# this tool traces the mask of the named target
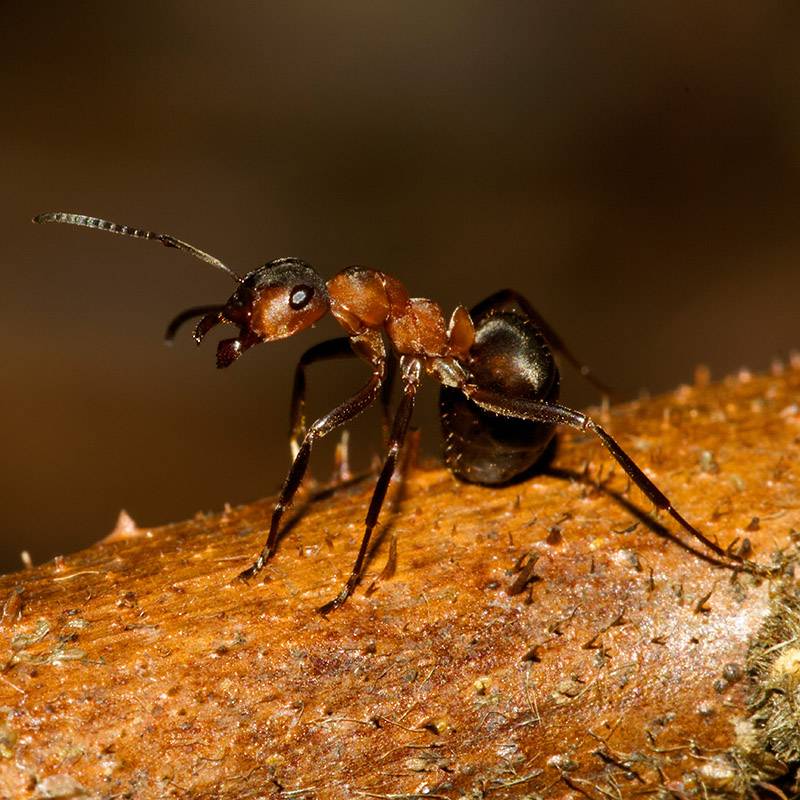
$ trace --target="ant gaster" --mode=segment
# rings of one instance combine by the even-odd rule
[[[217,343],[217,367],[227,367],[255,344],[288,337],[311,326],[330,311],[347,335],[317,344],[303,355],[297,368],[292,399],[290,440],[293,460],[271,518],[268,536],[259,557],[239,576],[246,580],[258,574],[276,551],[282,516],[300,487],[315,442],[359,415],[383,395],[384,402],[395,371],[390,367],[397,356],[403,394],[389,426],[388,450],[366,514],[365,530],[351,574],[338,596],[318,609],[323,615],[343,604],[358,583],[371,537],[408,430],[421,374],[425,372],[442,384],[440,404],[447,467],[463,480],[490,485],[503,484],[526,472],[542,455],[559,424],[595,434],[632,480],[658,508],[669,513],[685,531],[715,554],[717,563],[764,575],[769,570],[746,560],[730,546],[726,550],[691,525],[625,451],[604,429],[583,413],[558,403],[559,375],[551,350],[558,351],[592,381],[591,373],[574,358],[557,335],[519,294],[510,290],[499,291],[469,311],[458,305],[447,322],[439,305],[425,298],[412,298],[398,279],[379,271],[358,266],[346,268],[325,282],[308,263],[296,258],[277,258],[242,277],[217,259],[174,237],[73,213],[55,212],[38,215],[33,220],[82,226],[155,241],[184,251],[224,271],[239,284],[226,304],[190,308],[176,316],[167,329],[168,342],[186,321],[200,317],[193,334],[198,344],[217,324],[228,323],[239,328],[239,335]],[[372,370],[367,383],[354,395],[307,427],[304,419],[305,369],[315,361],[354,356],[364,359]]]

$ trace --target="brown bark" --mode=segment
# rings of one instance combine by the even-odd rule
[[[747,536],[756,562],[785,564],[783,579],[763,580],[716,566],[675,541],[685,537],[666,516],[654,522],[648,505],[593,438],[564,433],[549,474],[498,490],[461,484],[440,468],[411,468],[395,508],[384,512],[385,533],[356,595],[326,619],[313,610],[336,593],[352,564],[372,483],[368,479],[301,503],[263,582],[246,587],[232,580],[261,546],[269,500],[155,530],[134,530],[74,555],[0,580],[0,602],[5,602],[0,637],[0,792],[9,797],[284,797],[329,799],[363,797],[511,798],[518,797],[745,796],[751,788],[791,785],[791,763],[799,754],[792,698],[800,663],[800,615],[794,595],[795,528],[800,528],[797,488],[800,475],[800,369],[766,377],[743,376],[612,409],[606,424],[687,517],[724,545]],[[397,537],[396,571],[365,592],[385,566],[393,536]]]

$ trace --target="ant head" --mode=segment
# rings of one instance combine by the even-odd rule
[[[329,311],[330,303],[326,284],[311,266],[297,258],[281,258],[267,263],[245,276],[237,289],[225,305],[206,314],[197,325],[194,336],[198,344],[210,330],[218,324],[226,322],[238,326],[241,332],[237,338],[220,341],[217,351],[217,367],[228,367],[245,350],[256,344],[284,338],[310,327]]]

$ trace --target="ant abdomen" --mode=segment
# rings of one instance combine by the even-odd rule
[[[526,473],[541,457],[555,432],[555,425],[500,416],[482,409],[457,389],[442,386],[440,397],[440,413],[444,442],[444,456],[447,467],[458,477],[469,482],[492,485],[506,483]],[[559,393],[559,373],[548,343],[539,329],[521,307],[512,305],[498,294],[479,304],[471,312],[477,334],[466,365],[477,384],[505,397],[523,400],[556,401]]]

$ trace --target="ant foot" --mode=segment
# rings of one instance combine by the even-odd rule
[[[354,589],[354,585],[352,585],[348,582],[337,597],[321,606],[316,609],[319,614],[326,616],[332,611],[342,606]]]
[[[333,600],[321,606],[316,609],[317,613],[323,616],[327,616],[332,611],[336,609],[342,605],[346,598],[339,595]]]
[[[746,537],[740,544],[738,537],[730,543],[726,549],[726,555],[736,563],[736,568],[755,576],[766,578],[771,578],[779,576],[783,569],[783,564],[778,564],[771,566],[764,565],[751,560],[747,556],[751,554],[753,549],[750,540]]]
[[[763,578],[774,578],[779,576],[783,570],[783,565],[767,566],[748,560],[742,560],[741,565],[742,569],[748,573]]]
[[[262,570],[268,558],[262,554],[258,558],[252,565],[238,575],[236,579],[243,582],[247,582]]]

